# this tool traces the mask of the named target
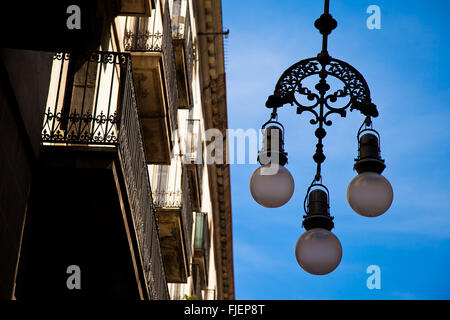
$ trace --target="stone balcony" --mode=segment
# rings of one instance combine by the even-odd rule
[[[170,15],[167,0],[163,9],[160,1],[156,1],[156,6],[151,17],[128,17],[126,23],[126,30],[124,36],[124,46],[131,54],[136,85],[137,97],[146,153],[146,159],[149,164],[170,164],[170,157],[173,146],[173,131],[177,129],[177,113],[178,99],[177,76],[172,39]]]

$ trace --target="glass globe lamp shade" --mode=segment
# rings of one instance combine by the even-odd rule
[[[376,217],[386,212],[392,204],[393,198],[393,190],[391,185],[387,179],[378,173],[372,172],[363,172],[352,179],[347,190],[347,200],[353,210],[360,215],[367,217]]]
[[[289,201],[294,191],[294,181],[292,176],[288,170],[284,166],[267,164],[262,166],[255,170],[250,181],[250,192],[255,201],[262,206],[268,208],[275,208],[280,207]]]
[[[301,268],[302,268],[309,273],[315,275],[324,275],[330,273],[337,268],[340,263],[342,256],[342,247],[338,238],[331,232],[322,228],[313,228],[304,233],[297,241],[295,249],[295,253],[297,261]]]

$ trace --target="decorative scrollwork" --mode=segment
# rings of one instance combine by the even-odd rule
[[[302,105],[294,96],[294,102],[297,104],[299,112],[301,112],[303,108],[304,109],[312,109],[316,107],[319,103],[320,101],[320,97],[315,93],[314,93],[309,89],[305,87],[304,88],[300,82],[295,92],[306,96],[307,100],[316,102],[313,105],[309,106]]]
[[[318,139],[316,146],[316,151],[313,158],[317,165],[317,172],[315,177],[315,181],[321,180],[321,164],[325,159],[322,141],[326,134],[323,126],[332,126],[332,121],[326,118],[332,114],[338,114],[342,117],[346,117],[346,109],[358,110],[367,117],[375,117],[379,115],[375,105],[371,101],[369,88],[364,78],[354,67],[343,61],[331,58],[327,52],[322,52],[315,58],[304,59],[293,65],[284,72],[278,81],[275,88],[274,94],[269,97],[266,103],[266,107],[273,109],[271,118],[277,116],[276,109],[288,103],[297,106],[297,114],[301,114],[306,111],[311,112],[314,118],[309,121],[313,125],[318,125],[315,134]],[[328,77],[334,78],[340,81],[343,86],[335,91],[327,94],[331,87],[327,82]],[[315,91],[305,85],[305,79],[316,75],[319,79],[317,83],[314,87]],[[296,98],[303,95],[307,100],[312,101],[312,105],[304,105]],[[349,98],[345,105],[339,107],[334,104],[343,98]]]
[[[331,126],[331,121],[326,119],[329,115],[334,113],[338,114],[342,117],[346,117],[346,109],[350,107],[350,111],[356,109],[365,115],[376,117],[378,114],[376,107],[371,101],[369,88],[364,78],[354,67],[343,61],[326,56],[302,60],[292,66],[285,71],[280,78],[277,83],[274,94],[278,99],[284,103],[297,104],[297,114],[307,111],[311,112],[316,117],[310,123],[315,124],[321,122]],[[335,92],[325,96],[330,87],[326,82],[328,75],[341,81],[344,87]],[[304,79],[316,75],[322,78],[315,88],[321,93],[319,95],[303,85]],[[316,101],[312,106],[305,106],[295,98],[295,93],[306,96],[309,101]],[[331,104],[335,103],[338,99],[345,97],[349,97],[349,102],[342,107],[333,107]],[[320,104],[321,112],[314,112],[314,109]],[[270,105],[269,102],[268,107],[279,107],[282,105]]]
[[[66,117],[63,116],[61,112],[53,113],[50,107],[44,115],[44,124],[41,137],[43,142],[62,143],[72,143],[87,144],[91,143],[100,144],[115,144],[118,138],[117,133],[117,127],[120,121],[120,117],[116,111],[108,116],[102,112],[94,117],[90,112],[81,115],[75,111]],[[60,125],[64,119],[67,123],[67,128],[63,129]]]
[[[361,74],[353,67],[347,63],[343,61],[335,59],[331,59],[330,63],[325,66],[328,75],[330,75],[338,79],[344,83],[345,87],[345,93],[350,95],[352,101],[356,101],[361,103],[365,101],[370,100],[370,91],[368,86],[365,80]]]
[[[114,96],[115,91],[115,83],[111,80],[103,82],[103,88],[105,95],[102,99],[96,90],[100,90],[101,79],[119,79],[126,76],[125,68],[101,67],[108,65],[130,65],[130,56],[126,53],[99,51],[93,52],[58,52],[53,55],[55,66],[59,66],[61,75],[66,67],[67,61],[82,65],[87,62],[86,68],[68,72],[65,78],[60,77],[56,92],[49,96],[49,101],[54,101],[46,107],[48,108],[44,114],[44,121],[41,133],[41,142],[48,143],[93,144],[116,145],[118,141],[118,134],[120,122],[120,106],[124,101],[119,101],[117,96]],[[71,96],[70,100],[61,98],[68,92]],[[89,76],[91,82],[95,81],[95,86],[88,85]],[[89,63],[95,67],[89,69]],[[90,74],[84,70],[91,70]],[[88,95],[92,99],[85,99]],[[100,64],[99,68],[94,64]]]
[[[133,51],[139,50],[140,51],[153,51],[158,52],[162,51],[162,42],[163,34],[159,32],[151,33],[147,31],[140,33],[135,33],[131,31],[127,31],[124,36],[124,45],[126,50]]]
[[[318,74],[319,70],[319,63],[316,58],[309,58],[301,61],[295,64],[285,71],[279,80],[277,84],[275,89],[275,93],[283,96],[293,92],[295,92],[302,80],[314,74]]]
[[[70,54],[66,52],[57,52],[53,54],[53,60],[69,60],[70,58]]]

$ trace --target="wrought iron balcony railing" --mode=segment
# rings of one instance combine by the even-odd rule
[[[203,160],[202,145],[201,136],[200,119],[187,118],[185,125],[185,148],[184,163],[193,163],[201,165],[203,164]]]
[[[181,219],[184,237],[184,246],[186,253],[187,261],[190,261],[191,253],[191,246],[192,242],[191,238],[193,230],[193,216],[192,203],[190,193],[189,181],[187,175],[187,171],[181,161],[182,155],[175,155],[171,165],[161,165],[155,166],[153,173],[154,180],[153,180],[153,200],[156,208],[178,210],[181,214]]]
[[[201,210],[202,186],[204,161],[203,160],[203,145],[201,140],[200,119],[185,118],[186,126],[185,130],[184,147],[185,151],[184,160],[190,187],[193,211],[197,211]]]
[[[120,123],[120,96],[124,92],[119,92],[121,79],[120,74],[126,72],[126,67],[129,62],[128,55],[110,52],[73,53],[62,52],[54,54],[52,74],[43,127],[41,134],[42,143],[98,144],[103,145],[114,145],[118,143],[118,127]]]
[[[139,32],[127,31],[125,35],[125,40],[126,42],[125,49],[129,51],[138,51],[140,50],[145,51],[149,51],[162,52],[162,42],[163,34],[157,31],[153,33],[148,31]]]
[[[132,214],[135,224],[139,246],[151,299],[169,299],[167,286],[160,248],[158,230],[145,158],[130,56],[126,53],[106,52],[91,52],[89,53],[55,53],[50,88],[41,136],[43,145],[57,145],[64,147],[75,145],[111,146],[116,147],[119,152]]]
[[[155,192],[153,192],[153,196],[154,202],[156,207],[161,208],[166,208],[168,209],[173,208],[178,209],[182,207],[183,203],[183,194],[181,190],[171,191],[173,190],[159,190]]]
[[[194,63],[194,51],[193,37],[191,25],[190,12],[190,8],[188,1],[187,4],[185,16],[180,16],[176,22],[172,22],[172,39],[184,40],[185,50],[185,56],[187,68],[188,78],[189,82],[192,78],[192,75]]]
[[[185,240],[185,244],[187,253],[188,261],[191,261],[191,257],[192,253],[191,250],[193,226],[193,215],[192,204],[190,194],[190,189],[188,181],[187,176],[186,170],[183,170],[182,185],[183,191],[183,198],[182,217],[184,225],[184,232],[186,235]]]
[[[177,87],[176,70],[172,38],[172,31],[169,8],[169,1],[165,1],[164,10],[160,13],[159,6],[151,18],[141,17],[128,17],[126,23],[126,28],[123,41],[125,50],[132,52],[147,52],[162,53],[164,62],[163,66],[164,72],[166,91],[168,95],[168,101],[171,119],[172,130],[177,129],[177,112],[178,94]]]
[[[167,300],[169,296],[160,248],[159,236],[155,208],[154,208],[149,177],[147,173],[147,166],[144,154],[143,141],[140,125],[131,63],[129,57],[127,60],[127,71],[125,81],[125,88],[123,96],[122,120],[120,124],[119,149],[122,155],[126,181],[129,189],[129,196],[133,210],[139,242],[150,293],[151,299],[156,300],[162,299]]]
[[[192,81],[195,57],[195,44],[194,44],[192,31],[190,17],[190,10],[188,5],[184,34],[185,33],[184,37],[185,41],[186,59],[188,78],[189,81]]]

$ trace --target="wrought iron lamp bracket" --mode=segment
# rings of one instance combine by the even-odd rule
[[[313,125],[319,125],[315,133],[318,140],[313,158],[317,165],[317,181],[320,177],[320,164],[324,162],[325,158],[322,141],[326,134],[324,126],[331,126],[333,122],[327,118],[333,114],[338,114],[342,117],[346,117],[348,108],[350,111],[357,110],[367,117],[377,117],[378,113],[376,105],[372,103],[370,96],[370,91],[366,81],[359,71],[349,64],[343,61],[331,57],[324,50],[316,57],[302,60],[293,65],[284,72],[279,79],[275,87],[274,94],[269,96],[265,107],[273,109],[272,116],[276,115],[277,109],[282,107],[286,104],[295,105],[297,108],[297,114],[308,112],[312,113],[313,117],[309,122]],[[332,77],[340,81],[343,86],[342,88],[330,93],[331,86],[327,82],[327,77]],[[314,76],[318,76],[319,80],[313,89],[308,87],[304,84],[306,79]],[[348,98],[348,102],[343,106],[339,107],[334,105],[339,98]],[[298,96],[305,96],[307,100],[311,101],[311,105],[306,105],[299,101]]]
[[[378,112],[376,107],[371,101],[369,88],[363,76],[351,65],[343,61],[319,54],[318,57],[305,59],[300,61],[293,65],[284,72],[279,79],[274,90],[274,94],[269,96],[266,103],[266,107],[274,109],[284,106],[285,104],[296,105],[298,114],[308,111],[314,114],[316,118],[311,121],[313,125],[322,122],[329,126],[333,123],[326,119],[330,114],[337,113],[345,118],[347,107],[352,111],[355,109],[360,111],[364,115],[374,117],[378,117]],[[343,88],[327,95],[326,94],[330,87],[326,80],[328,76],[334,77],[343,83]],[[317,74],[321,80],[314,86],[318,93],[313,92],[311,89],[303,85],[304,80]],[[339,99],[337,98],[349,97],[349,102],[344,106],[339,108],[331,106]],[[309,101],[313,101],[313,105],[305,106],[296,99],[296,94],[305,96]],[[318,106],[324,109],[325,114],[320,114],[315,110]]]
[[[333,125],[328,116],[337,114],[344,118],[347,114],[347,110],[357,110],[366,117],[357,135],[359,147],[361,134],[369,131],[377,136],[379,141],[380,137],[377,131],[373,129],[371,119],[378,116],[377,106],[372,102],[368,85],[361,73],[347,62],[333,58],[327,52],[328,36],[337,26],[337,22],[329,12],[329,0],[324,0],[324,13],[316,20],[314,25],[322,35],[322,51],[315,57],[307,58],[296,63],[284,71],[277,83],[273,94],[269,96],[266,102],[266,107],[272,109],[271,118],[263,127],[270,123],[278,124],[277,110],[287,104],[296,107],[296,113],[301,114],[308,112],[312,114],[311,125],[317,125],[315,135],[318,140],[313,158],[317,165],[317,170],[312,183],[307,191],[304,203],[304,207],[306,214],[303,225],[308,229],[318,226],[331,230],[334,226],[333,219],[329,214],[329,193],[327,188],[322,184],[321,165],[325,160],[322,142],[327,133],[324,127]],[[369,146],[364,145],[365,155],[369,154],[372,158],[356,159],[355,169],[359,172],[371,170],[379,173],[385,168],[384,161],[379,156],[379,144],[378,150],[372,151],[375,137],[370,137]],[[313,211],[306,209],[310,202],[308,198],[310,194],[315,199]],[[323,191],[312,190],[313,187],[321,188],[326,191],[326,196]]]

